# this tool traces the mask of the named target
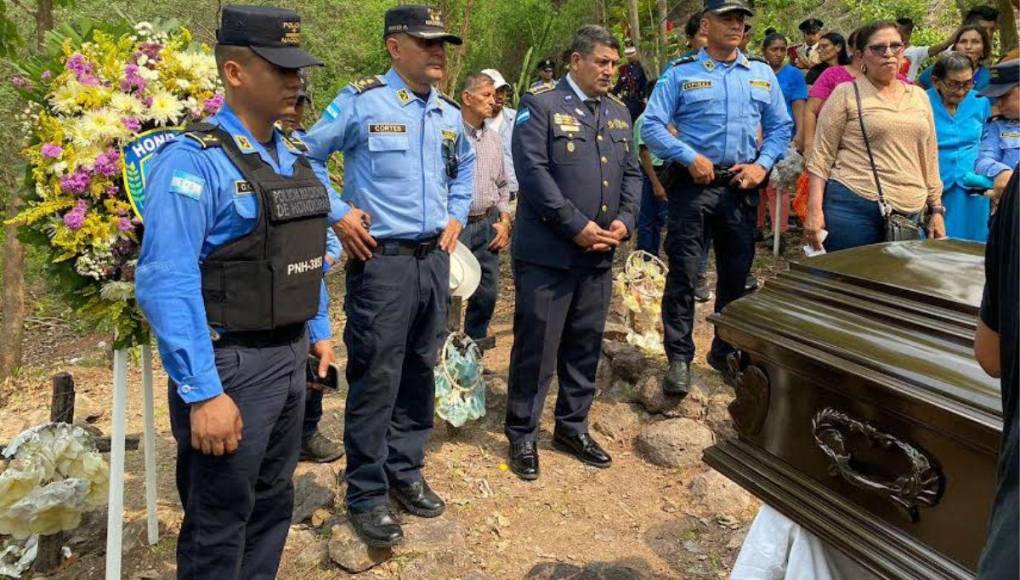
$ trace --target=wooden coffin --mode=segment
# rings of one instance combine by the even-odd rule
[[[806,259],[767,283],[761,291],[736,301],[711,319],[723,338],[740,350],[728,362],[738,373],[730,411],[738,436],[706,450],[704,461],[881,577],[901,578],[972,578],[985,539],[996,476],[996,458],[1002,424],[999,384],[984,373],[973,358],[973,339],[984,282],[983,245],[949,240],[880,244]]]

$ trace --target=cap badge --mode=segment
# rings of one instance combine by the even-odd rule
[[[294,46],[299,46],[301,42],[301,23],[297,21],[282,22],[283,30],[283,35],[280,42],[285,45]]]

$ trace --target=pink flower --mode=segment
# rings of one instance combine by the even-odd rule
[[[76,78],[81,84],[94,86],[99,84],[98,79],[93,75],[94,65],[85,60],[84,56],[79,53],[75,53],[65,62],[65,68],[74,73]]]
[[[110,185],[104,192],[107,196],[112,197],[116,197],[120,192],[120,188],[116,185]]]
[[[222,106],[224,102],[224,96],[221,94],[217,94],[204,101],[202,106],[203,112],[209,115],[216,114]]]
[[[41,78],[43,81],[47,81],[51,79],[52,73],[48,70],[46,70],[41,73]]]
[[[120,232],[125,232],[133,230],[134,226],[131,219],[124,217],[120,217],[118,223],[118,228]]]
[[[121,121],[124,127],[132,131],[138,132],[141,128],[141,124],[136,118],[130,117],[122,117]]]
[[[66,227],[74,231],[80,229],[84,224],[87,205],[84,200],[79,200],[74,208],[63,216],[63,221]]]
[[[16,75],[11,78],[11,82],[14,87],[21,90],[31,90],[32,84],[28,79],[20,75]]]
[[[124,77],[121,81],[120,88],[122,92],[129,93],[136,90],[140,92],[145,89],[147,82],[138,74],[139,66],[136,64],[129,64],[125,66]]]
[[[95,172],[107,177],[115,175],[120,171],[120,167],[118,163],[119,159],[119,152],[115,149],[109,148],[97,157],[93,167]]]
[[[41,148],[41,152],[44,157],[52,159],[57,159],[62,155],[63,151],[62,147],[51,143],[45,143]]]

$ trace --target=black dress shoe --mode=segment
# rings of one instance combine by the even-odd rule
[[[706,303],[714,298],[714,293],[709,286],[707,279],[703,277],[697,277],[694,293],[694,298],[697,303]]]
[[[726,355],[719,355],[711,351],[706,358],[708,364],[722,375],[725,384],[732,386],[734,386],[735,381],[735,377],[727,362]]]
[[[661,383],[663,392],[667,395],[673,396],[684,397],[689,393],[691,381],[689,365],[686,361],[674,361],[670,363]]]
[[[393,516],[386,505],[376,507],[364,512],[348,512],[349,520],[353,528],[361,540],[369,547],[378,548],[392,547],[401,543],[403,539],[403,533],[400,525]]]
[[[391,494],[404,509],[416,516],[427,518],[437,517],[445,511],[446,504],[429,486],[423,478],[421,481],[407,485],[393,485],[390,490]]]
[[[517,443],[511,443],[509,454],[509,466],[512,472],[522,479],[530,481],[539,478],[539,461],[536,443],[533,441],[524,441]]]
[[[586,464],[601,468],[607,468],[613,463],[611,458],[588,433],[583,433],[567,435],[554,434],[553,443],[554,448],[569,454]]]

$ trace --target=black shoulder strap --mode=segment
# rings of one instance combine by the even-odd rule
[[[460,105],[453,99],[445,94],[439,91],[438,96],[443,100],[454,107],[459,110],[461,109]]]
[[[857,81],[852,82],[856,101],[858,118],[862,134],[878,193],[880,208],[884,216],[888,216],[888,207],[885,202],[880,181],[867,132],[864,124],[862,102]]]
[[[217,134],[218,126],[207,122],[198,122],[188,125],[185,129],[184,136],[193,140],[199,144],[202,149],[221,146],[221,137]]]

